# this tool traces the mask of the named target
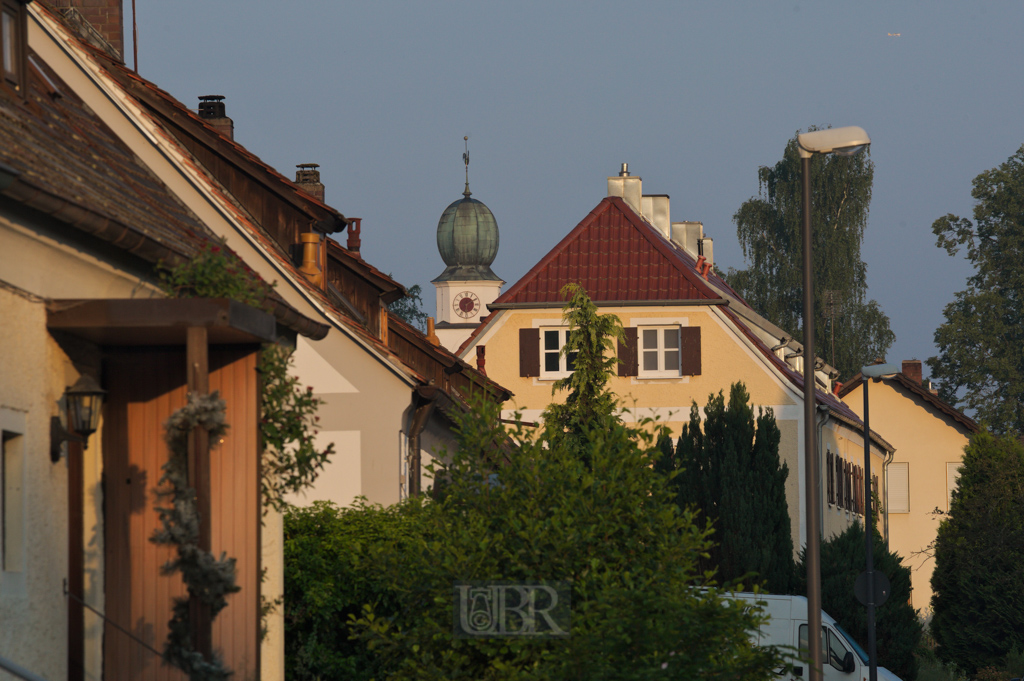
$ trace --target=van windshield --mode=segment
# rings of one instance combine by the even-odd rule
[[[842,635],[860,658],[865,665],[869,663],[868,655],[849,633],[848,633],[837,623],[832,624],[838,632]]]

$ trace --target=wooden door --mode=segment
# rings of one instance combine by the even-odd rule
[[[165,420],[186,403],[185,354],[183,350],[128,350],[108,356],[104,371],[108,396],[104,434],[105,552],[106,614],[109,620],[131,633],[131,637],[108,623],[104,633],[104,674],[107,679],[174,681],[183,680],[185,675],[168,667],[149,648],[163,652],[174,598],[186,593],[179,575],[161,575],[161,566],[172,557],[173,549],[153,544],[149,539],[159,526],[155,490],[169,453],[163,440]],[[222,551],[236,559],[236,579],[242,590],[228,598],[228,605],[213,623],[213,643],[239,681],[258,678],[259,530],[256,353],[248,348],[210,349],[210,386],[226,400],[229,431],[211,453],[211,480],[212,550],[218,557]]]

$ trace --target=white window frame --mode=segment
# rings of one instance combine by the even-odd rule
[[[679,324],[669,324],[657,325],[648,324],[637,326],[637,378],[681,378],[681,333]],[[665,344],[664,331],[676,331],[676,364],[674,368],[666,368],[664,355],[669,349]],[[654,370],[645,370],[645,353],[656,352],[658,368]],[[645,331],[653,331],[657,331],[657,346],[653,348],[645,347]]]
[[[25,595],[25,580],[27,540],[26,524],[27,516],[25,502],[25,475],[24,471],[28,448],[25,413],[0,407],[0,437],[3,441],[0,457],[0,532],[5,533],[0,551],[8,555],[0,555],[0,597]]]
[[[539,337],[539,353],[540,367],[539,378],[543,380],[555,380],[568,377],[573,373],[568,367],[569,357],[561,352],[568,340],[570,328],[566,326],[541,326]],[[558,332],[558,362],[559,366],[557,370],[547,370],[547,360],[549,355],[553,355],[556,351],[546,347],[547,333]]]

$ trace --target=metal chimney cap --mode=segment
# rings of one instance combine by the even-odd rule
[[[628,163],[622,162],[619,177],[626,177],[630,176],[628,169]]]
[[[304,169],[314,169],[319,168],[319,164],[315,163],[302,163],[296,165],[297,168]]]
[[[225,99],[225,96],[221,95],[205,95],[203,96],[199,96],[199,101],[221,101]]]

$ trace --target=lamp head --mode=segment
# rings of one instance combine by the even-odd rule
[[[863,129],[857,126],[849,126],[840,128],[832,128],[799,134],[797,138],[799,152],[801,158],[809,158],[814,154],[827,154],[831,153],[842,156],[851,156],[859,152],[871,143],[869,136]]]

